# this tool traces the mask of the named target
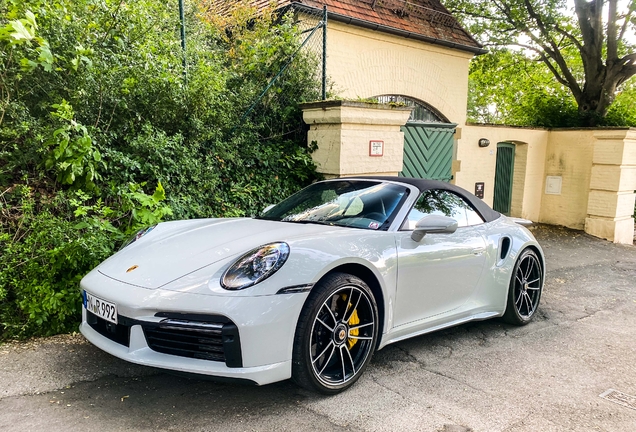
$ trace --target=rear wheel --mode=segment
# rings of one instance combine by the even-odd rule
[[[378,312],[374,297],[366,283],[357,277],[342,273],[334,273],[326,277],[312,290],[302,311],[297,326],[294,342],[292,376],[295,382],[305,388],[327,394],[333,394],[343,391],[355,383],[369,363],[376,345],[378,330]]]
[[[513,270],[509,288],[506,311],[503,316],[503,320],[511,324],[518,325],[524,325],[530,322],[534,316],[537,310],[542,292],[543,282],[543,272],[538,255],[532,249],[526,249],[522,253],[517,261]]]

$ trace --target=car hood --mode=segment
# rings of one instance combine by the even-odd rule
[[[141,239],[123,249],[101,264],[97,269],[101,273],[116,280],[144,288],[153,289],[159,288],[187,274],[219,261],[243,254],[261,245],[277,241],[282,241],[301,236],[312,235],[345,228],[312,224],[301,224],[242,218],[235,219],[210,219],[169,222],[160,224]]]

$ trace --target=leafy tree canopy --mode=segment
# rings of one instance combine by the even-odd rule
[[[571,123],[587,126],[612,123],[621,119],[628,121],[631,114],[624,112],[617,116],[612,107],[615,103],[620,111],[633,103],[633,77],[636,73],[636,0],[476,0],[448,0],[444,2],[486,46],[494,49],[494,60],[479,59],[476,69],[481,71],[488,63],[504,64],[506,60],[515,60],[510,66],[520,63],[523,76],[530,77],[520,91],[528,93],[537,88],[541,99],[542,92],[552,96],[570,112],[569,104],[564,97],[567,91],[575,104],[578,115]],[[555,82],[542,88],[547,71]],[[528,65],[532,61],[542,63],[544,70]],[[510,51],[508,57],[500,53],[502,49]]]

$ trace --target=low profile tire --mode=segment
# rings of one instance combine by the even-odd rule
[[[536,253],[530,249],[526,249],[521,254],[514,267],[509,288],[506,311],[502,318],[506,322],[515,325],[526,325],[531,321],[536,313],[541,298],[543,283],[543,272],[540,259]]]
[[[311,292],[300,315],[295,334],[293,352],[292,377],[297,384],[307,389],[327,394],[336,394],[348,388],[356,382],[367,366],[375,350],[378,334],[378,313],[376,301],[371,291],[364,281],[357,277],[342,273],[335,273],[327,276],[317,284]]]

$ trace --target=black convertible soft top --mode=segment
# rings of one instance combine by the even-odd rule
[[[461,196],[468,201],[471,205],[482,217],[486,222],[490,222],[502,217],[500,213],[494,210],[481,200],[471,193],[464,189],[455,185],[441,181],[404,177],[384,176],[363,176],[354,178],[384,181],[389,181],[405,183],[417,187],[422,192],[433,189],[447,190]]]

